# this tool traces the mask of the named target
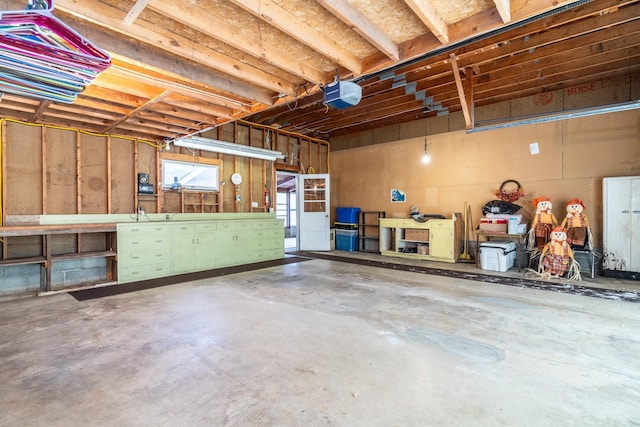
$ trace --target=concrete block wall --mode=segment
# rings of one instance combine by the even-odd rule
[[[26,292],[35,292],[40,290],[41,266],[34,264],[31,265],[0,266],[0,294],[4,294]]]
[[[53,290],[60,288],[94,282],[102,281],[106,279],[107,264],[105,258],[84,258],[82,259],[59,261],[54,262],[51,275],[51,286]]]
[[[52,279],[51,286],[52,290],[95,282],[106,281],[107,263],[105,258],[85,258],[83,259],[59,261],[54,262],[51,275]],[[0,295],[28,292],[36,292],[41,290],[41,283],[44,283],[44,278],[41,279],[41,274],[44,274],[39,264],[27,265],[0,266]]]

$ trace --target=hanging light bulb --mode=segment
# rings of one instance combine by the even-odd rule
[[[430,163],[431,159],[431,157],[425,150],[425,152],[422,158],[422,162],[423,164],[427,164]]]
[[[427,132],[427,118],[425,115],[425,122],[424,120],[425,125],[424,134],[424,153],[422,157],[422,164],[426,164],[430,163],[431,159],[431,157],[428,153]]]

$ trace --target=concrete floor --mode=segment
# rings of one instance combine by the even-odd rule
[[[640,305],[636,303],[551,292],[315,259],[308,261],[79,302],[67,293],[0,301],[0,426],[529,426],[640,426]]]

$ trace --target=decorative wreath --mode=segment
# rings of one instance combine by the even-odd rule
[[[525,195],[520,184],[518,181],[509,179],[503,182],[501,185],[499,190],[496,190],[495,195],[501,200],[507,202],[514,202]]]

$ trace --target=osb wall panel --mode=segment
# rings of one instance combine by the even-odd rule
[[[111,138],[111,213],[118,214],[135,212],[133,196],[137,190],[137,177],[135,176],[134,149],[134,144],[132,141],[118,138]]]
[[[526,221],[530,222],[535,197],[546,195],[552,198],[554,214],[560,222],[566,213],[566,202],[573,197],[580,197],[587,207],[596,245],[602,245],[602,198],[601,179],[606,176],[640,175],[640,110],[596,116],[590,118],[553,122],[471,134],[462,131],[428,137],[432,161],[428,166],[421,163],[424,139],[419,138],[331,153],[332,206],[352,206],[371,211],[385,211],[387,215],[407,217],[412,205],[417,205],[421,213],[443,214],[448,217],[454,212],[462,212],[465,200],[471,205],[474,228],[478,225],[482,207],[486,202],[496,199],[493,193],[505,179],[515,179],[521,183],[526,196],[518,202]],[[406,203],[392,203],[390,197],[391,189],[398,189],[406,193]],[[538,143],[540,154],[531,154],[529,150],[532,143]]]
[[[42,147],[41,128],[36,126],[26,126],[6,121],[6,150],[4,154],[6,166],[6,172],[3,176],[7,186],[7,191],[4,208],[6,215],[37,215],[42,213],[43,202],[42,197]]]
[[[46,209],[44,213],[67,214],[73,214],[78,213],[77,182],[77,152],[76,133],[48,127],[45,132],[46,160],[45,168],[46,172]],[[12,186],[12,191],[16,190]]]
[[[81,135],[80,150],[80,181],[81,213],[86,214],[90,214],[107,213],[107,204],[108,168],[108,146],[106,138],[86,135]]]

